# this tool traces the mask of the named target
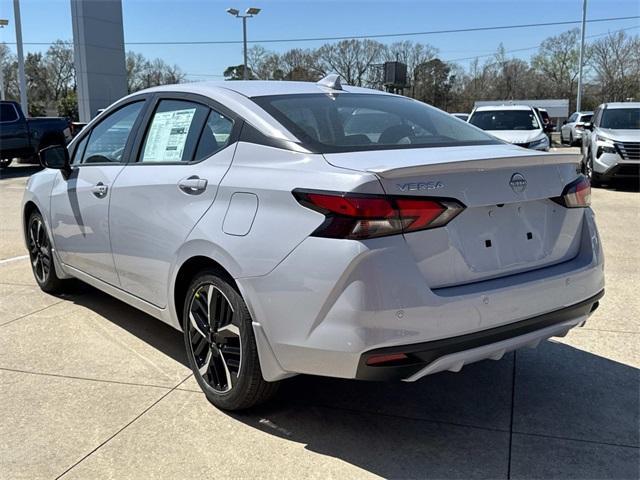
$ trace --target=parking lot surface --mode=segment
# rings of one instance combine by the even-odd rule
[[[635,185],[593,189],[593,202],[606,255],[606,293],[601,305],[583,328],[573,330],[568,336],[508,355],[500,361],[486,361],[465,367],[460,373],[441,373],[414,383],[367,383],[302,376],[286,381],[275,401],[248,413],[229,414],[212,407],[201,393],[188,368],[181,334],[160,322],[88,286],[79,285],[74,293],[58,297],[41,293],[32,277],[20,227],[20,201],[28,175],[36,169],[19,165],[8,169],[0,181],[0,452],[0,479],[185,478],[638,478],[640,474],[639,412],[640,402],[640,196]]]

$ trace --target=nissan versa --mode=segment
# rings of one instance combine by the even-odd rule
[[[30,177],[23,203],[24,230],[35,277],[44,292],[63,292],[66,278],[76,277],[183,331],[188,358],[200,387],[215,406],[232,410],[250,407],[271,397],[282,379],[301,373],[354,379],[414,381],[439,371],[458,371],[467,363],[502,357],[505,352],[558,335],[584,323],[604,293],[603,254],[590,203],[590,184],[579,172],[576,155],[548,154],[512,146],[435,108],[405,97],[340,84],[339,78],[330,76],[317,83],[243,81],[156,87],[121,99],[98,116],[66,148],[55,146],[40,152],[45,170]]]

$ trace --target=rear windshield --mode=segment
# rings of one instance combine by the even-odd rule
[[[616,108],[614,109],[605,109],[602,115],[602,119],[600,123],[600,128],[619,129],[640,129],[640,108]]]
[[[534,130],[540,128],[539,123],[536,116],[532,110],[496,110],[494,111],[484,110],[474,112],[468,122],[484,130]]]
[[[591,122],[592,116],[594,115],[590,114],[586,114],[581,116],[579,121],[585,123],[587,123]]]
[[[373,94],[356,94],[352,93],[324,94],[320,93],[255,97],[251,99],[273,116],[305,144],[313,150],[326,153],[384,149],[477,145],[483,145],[501,143],[486,134],[445,113],[418,101],[396,96]]]

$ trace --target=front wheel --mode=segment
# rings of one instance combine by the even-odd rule
[[[186,295],[183,313],[183,327],[185,344],[190,365],[198,383],[211,403],[224,410],[239,410],[249,408],[266,401],[274,395],[279,384],[265,381],[262,377],[250,315],[243,299],[233,286],[214,271],[203,271],[194,278]]]
[[[62,293],[65,289],[67,282],[59,278],[56,273],[51,244],[42,216],[39,212],[33,212],[29,218],[26,235],[28,244],[29,255],[34,276],[41,290],[48,293]]]
[[[594,171],[593,166],[593,161],[590,149],[587,152],[586,159],[584,163],[584,174],[589,178],[591,185],[595,187],[600,184],[600,177],[598,173]]]

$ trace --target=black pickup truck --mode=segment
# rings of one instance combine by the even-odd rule
[[[70,122],[67,118],[55,117],[25,118],[19,103],[12,101],[0,101],[0,169],[7,168],[14,158],[19,158],[28,163],[37,163],[37,153],[45,147],[58,144],[65,145],[72,139],[72,127]]]

